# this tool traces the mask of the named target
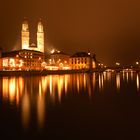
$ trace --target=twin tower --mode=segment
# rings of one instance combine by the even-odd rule
[[[41,21],[41,19],[38,23],[37,28],[37,42],[36,46],[35,44],[30,45],[30,35],[28,21],[26,20],[24,20],[22,24],[21,39],[21,41],[22,49],[31,50],[38,51],[44,53],[44,32],[43,25]]]

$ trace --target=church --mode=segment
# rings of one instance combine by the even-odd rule
[[[36,26],[36,38],[34,38],[36,43],[32,43],[32,39],[30,34],[31,34],[28,22],[28,20],[24,20],[21,27],[21,42],[20,49],[18,50],[2,53],[1,60],[0,64],[1,70],[27,70],[25,71],[32,70],[44,70],[42,69],[51,70],[66,70],[70,69],[74,70],[85,69],[94,69],[96,66],[96,59],[94,54],[94,58],[91,54],[84,52],[79,52],[71,56],[62,52],[58,51],[54,52],[53,53],[49,55],[45,55],[45,50],[44,35],[44,31],[43,24],[41,20],[39,20]]]
[[[21,43],[20,50],[18,50],[2,53],[2,69],[5,70],[40,70],[41,68],[41,64],[45,61],[44,46],[44,32],[43,25],[41,20],[38,21],[37,28],[37,33],[36,44],[30,42],[30,34],[29,25],[27,20],[24,20],[22,24],[21,31]]]
[[[24,20],[22,24],[21,39],[21,46],[23,51],[23,49],[27,50],[31,50],[38,51],[44,53],[44,32],[43,25],[41,19],[40,19],[37,26],[37,42],[36,46],[33,42],[31,45],[30,40],[30,32],[28,22],[27,20]]]

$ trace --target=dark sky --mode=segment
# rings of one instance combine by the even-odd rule
[[[32,35],[35,36],[36,32],[36,25],[40,16],[44,22],[45,28],[45,39],[46,45],[45,49],[47,51],[54,47],[59,50],[63,51],[67,53],[73,53],[76,51],[88,51],[95,52],[99,60],[108,65],[116,62],[117,61],[128,64],[129,63],[133,63],[140,60],[140,0],[1,0],[0,5],[0,45],[5,50],[12,50],[16,48],[20,48],[20,44],[21,24],[24,17],[28,17],[30,25],[30,30],[32,31]]]

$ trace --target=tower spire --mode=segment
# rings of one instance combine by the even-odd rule
[[[41,20],[40,18],[37,26],[37,45],[38,51],[43,52],[44,52],[44,32],[43,25]]]
[[[22,24],[21,38],[21,41],[22,49],[28,49],[29,47],[29,28],[27,19],[24,18],[24,20]]]

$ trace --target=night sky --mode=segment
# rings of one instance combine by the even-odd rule
[[[90,51],[96,53],[98,59],[107,65],[115,63],[117,60],[123,64],[133,63],[140,60],[140,0],[1,0],[0,5],[0,45],[4,51],[8,51],[20,48],[20,44],[21,24],[25,16],[29,19],[30,29],[32,33],[32,38],[34,38],[36,34],[36,26],[39,18],[42,18],[45,28],[45,41],[46,43],[45,50],[48,51],[53,47],[61,51],[72,54],[77,51]]]

